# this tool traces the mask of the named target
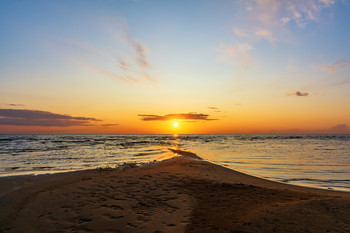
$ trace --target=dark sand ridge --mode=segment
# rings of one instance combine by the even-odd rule
[[[0,232],[159,232],[350,232],[350,193],[308,188],[284,184],[266,180],[245,174],[210,163],[189,152],[171,150],[175,153],[183,155],[144,167],[117,169],[98,169],[49,175],[0,178]]]

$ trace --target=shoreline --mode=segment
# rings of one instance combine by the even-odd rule
[[[350,193],[346,192],[298,186],[267,180],[202,160],[195,154],[178,150],[172,152],[182,155],[141,167],[114,169],[97,169],[33,176],[0,177],[0,232],[155,232],[275,232],[322,232],[331,231],[350,232]]]
[[[2,178],[9,179],[13,177],[23,177],[28,176],[30,177],[46,175],[53,175],[62,173],[81,172],[93,170],[104,169],[121,169],[125,166],[136,166],[138,167],[147,166],[154,163],[158,163],[175,157],[169,156],[162,156],[166,158],[159,160],[154,159],[153,161],[143,162],[125,162],[117,164],[113,167],[105,166],[93,168],[78,169],[56,170],[45,170],[29,171],[31,170],[25,171],[16,172],[5,174],[0,174],[0,182]],[[323,190],[341,192],[345,192],[350,193],[350,190],[345,188],[343,189],[338,187],[336,188],[329,188],[313,185],[306,183],[301,182],[300,184],[289,183],[272,179],[255,174],[242,170],[230,167],[230,166],[221,164],[216,162],[204,159],[192,152],[183,150],[175,149],[168,147],[167,149],[174,154],[179,154],[179,156],[186,156],[194,158],[203,160],[221,167],[229,169],[233,171],[241,173],[261,179],[270,181],[282,184],[301,187],[306,188],[318,189]]]

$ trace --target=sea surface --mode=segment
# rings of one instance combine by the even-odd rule
[[[350,135],[0,135],[0,176],[11,176],[15,175],[51,173],[105,167],[115,167],[131,163],[142,164],[161,160],[175,156],[166,148],[170,147],[190,151],[207,160],[227,167],[265,178],[286,183],[338,190],[350,191]]]

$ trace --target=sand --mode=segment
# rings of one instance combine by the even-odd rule
[[[350,193],[308,188],[284,184],[266,180],[245,174],[202,160],[192,153],[173,150],[173,152],[183,155],[143,167],[116,169],[99,169],[48,175],[8,177],[0,179],[0,232],[153,232],[294,232],[350,232]]]

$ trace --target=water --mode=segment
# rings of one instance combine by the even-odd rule
[[[0,135],[0,176],[5,176],[23,174],[30,174],[51,173],[63,171],[87,169],[110,166],[114,167],[119,164],[128,163],[139,163],[165,159],[173,156],[166,147],[175,147],[179,149],[188,150],[205,159],[230,168],[236,169],[273,180],[293,184],[350,191],[350,135]]]

